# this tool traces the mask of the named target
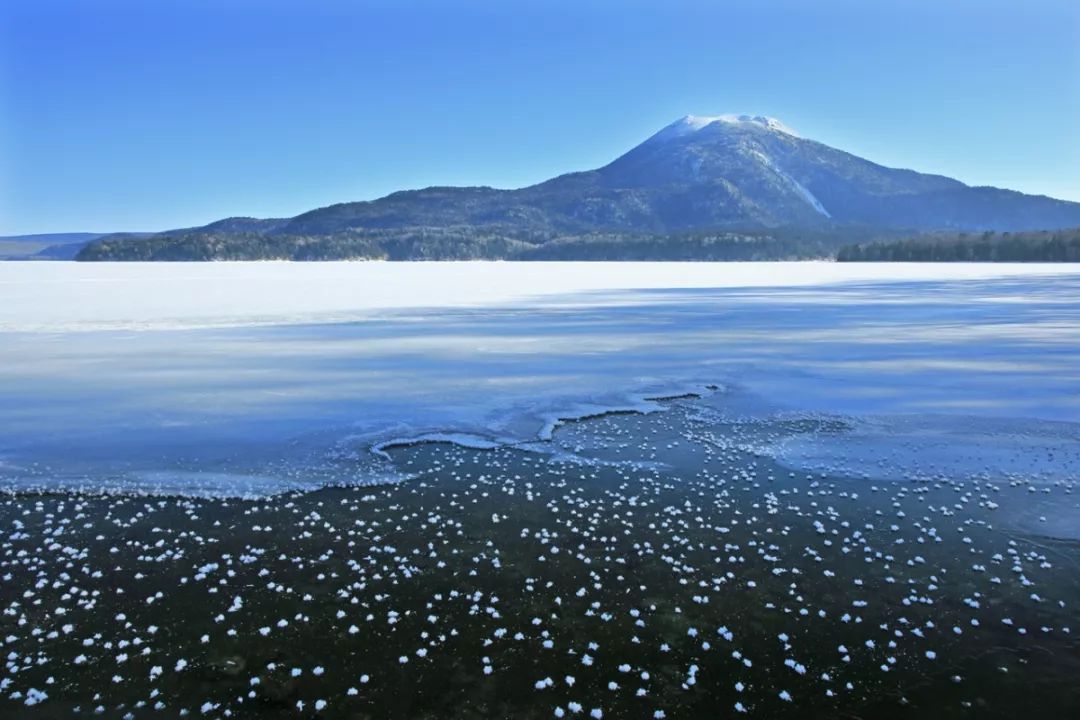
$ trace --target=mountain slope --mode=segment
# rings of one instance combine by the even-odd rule
[[[508,191],[486,187],[438,187],[398,192],[373,201],[345,203],[317,209],[286,220],[229,219],[203,227],[160,234],[152,245],[133,253],[129,239],[106,237],[88,246],[79,259],[250,257],[288,257],[401,257],[441,257],[515,257],[547,254],[529,250],[560,239],[563,251],[576,246],[568,237],[605,234],[604,248],[618,245],[611,239],[631,233],[639,247],[644,236],[662,243],[674,234],[732,232],[773,237],[778,229],[814,234],[862,232],[865,237],[935,230],[1028,230],[1080,226],[1080,204],[992,188],[975,188],[942,176],[888,168],[798,135],[775,119],[758,116],[687,116],[664,128],[633,149],[600,169],[563,175],[533,186]]]

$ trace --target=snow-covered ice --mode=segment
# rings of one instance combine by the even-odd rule
[[[47,332],[113,329],[180,329],[224,326],[343,322],[365,319],[390,310],[473,307],[525,302],[589,305],[634,302],[642,298],[634,293],[712,288],[789,288],[841,283],[910,282],[1076,277],[1080,270],[1059,264],[962,264],[778,262],[749,263],[433,262],[407,263],[359,262],[294,263],[274,262],[149,263],[0,263],[0,332],[21,331]]]
[[[829,415],[849,419],[849,433],[797,438],[767,450],[793,464],[888,476],[920,460],[924,471],[1016,472],[1035,457],[1048,478],[1080,457],[1080,269],[1066,265],[837,264],[823,263],[414,263],[0,264],[0,482],[7,487],[86,487],[200,494],[258,494],[328,482],[369,482],[398,477],[377,452],[394,443],[425,440],[479,446],[546,439],[562,420],[615,409],[654,410],[649,398],[723,386],[729,413]],[[979,449],[987,437],[998,439],[993,454]],[[1043,462],[1047,447],[1056,450],[1057,465]]]

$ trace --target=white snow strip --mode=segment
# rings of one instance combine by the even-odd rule
[[[140,330],[347,322],[371,318],[392,311],[430,307],[446,309],[557,301],[566,304],[616,302],[599,292],[695,288],[747,288],[809,286],[839,283],[963,280],[1054,275],[1071,271],[1064,264],[961,264],[790,262],[736,263],[618,262],[312,262],[269,261],[265,262],[153,263],[0,262],[0,332],[60,332],[123,329]]]
[[[503,447],[551,441],[557,428],[568,423],[615,414],[648,414],[665,410],[664,402],[713,394],[725,390],[722,385],[711,383],[707,385],[695,384],[676,384],[644,393],[632,394],[609,403],[576,403],[554,410],[534,413],[541,423],[534,437],[515,437],[509,436],[493,437],[464,432],[426,432],[413,435],[397,436],[371,444],[371,452],[381,458],[391,459],[386,451],[392,448],[428,443],[443,443],[471,449],[488,450]]]
[[[409,437],[395,438],[372,445],[371,452],[385,459],[391,459],[386,450],[396,447],[403,447],[421,444],[434,443],[452,444],[461,447],[470,449],[487,450],[502,447],[512,441],[500,441],[469,433],[433,432]]]
[[[820,214],[826,217],[832,217],[829,213],[815,196],[804,186],[776,165],[771,158],[760,151],[754,149],[753,154],[767,167],[774,172],[779,175],[815,210]]]

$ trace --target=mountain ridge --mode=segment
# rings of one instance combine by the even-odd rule
[[[153,235],[151,243],[138,248],[143,239],[108,236],[95,240],[80,252],[77,259],[177,259],[187,255],[194,259],[265,257],[268,246],[274,246],[274,257],[334,258],[399,256],[388,244],[413,248],[418,259],[528,256],[531,249],[559,239],[564,249],[569,238],[599,235],[650,237],[662,245],[689,233],[772,237],[800,232],[817,238],[832,232],[850,242],[852,233],[863,233],[861,240],[930,231],[1041,230],[1080,226],[1080,204],[990,187],[972,187],[950,177],[885,166],[799,135],[777,119],[759,115],[687,116],[671,123],[601,168],[563,174],[524,188],[498,189],[486,186],[440,186],[398,191],[374,200],[338,203],[282,219],[227,218],[204,226]]]

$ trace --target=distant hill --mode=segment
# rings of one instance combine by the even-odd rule
[[[741,237],[739,250],[757,242],[754,254],[805,257],[828,255],[854,240],[892,238],[928,231],[1026,231],[1080,226],[1080,204],[989,187],[971,187],[948,177],[888,168],[809,139],[802,138],[775,119],[758,116],[684,117],[600,169],[563,175],[533,186],[508,191],[486,187],[436,187],[394,193],[378,200],[332,205],[286,219],[229,218],[203,227],[160,233],[146,239],[112,235],[97,239],[79,253],[80,260],[344,259],[559,258],[712,258],[720,246],[706,238]]]
[[[0,236],[0,259],[31,259],[39,253],[54,248],[70,248],[70,256],[65,259],[72,259],[83,246],[93,240],[104,236],[100,233],[51,233],[47,234],[16,235],[12,236]]]
[[[75,232],[77,233],[53,233],[0,236],[0,242],[26,244],[40,244],[46,246],[87,242],[101,237],[107,233]]]
[[[150,237],[156,233],[54,233],[8,236],[0,236],[0,260],[73,260],[85,246],[97,239],[107,237],[135,240]]]

